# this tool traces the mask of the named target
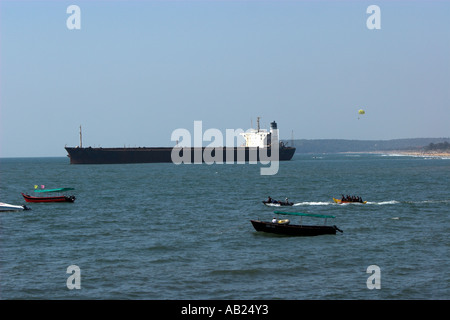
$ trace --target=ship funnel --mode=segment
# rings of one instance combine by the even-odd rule
[[[272,146],[275,144],[278,144],[278,140],[279,140],[278,134],[277,123],[274,121],[270,123],[270,135],[269,139],[268,144]]]
[[[271,122],[270,127],[271,131],[273,129],[277,129],[277,124],[274,120],[273,122]]]

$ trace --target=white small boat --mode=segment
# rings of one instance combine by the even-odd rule
[[[0,212],[14,211],[18,211],[29,210],[31,209],[25,205],[13,205],[1,202],[0,203]]]

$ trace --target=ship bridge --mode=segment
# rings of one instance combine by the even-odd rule
[[[265,148],[271,146],[272,138],[275,143],[279,142],[278,141],[278,132],[277,125],[275,121],[272,122],[270,128],[270,132],[265,129],[260,129],[259,118],[258,116],[257,121],[257,129],[250,129],[246,132],[240,134],[244,137],[246,144],[245,142],[245,147],[254,147]]]

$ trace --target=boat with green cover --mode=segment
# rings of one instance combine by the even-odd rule
[[[37,189],[33,191],[41,194],[38,196],[30,196],[32,195],[21,193],[24,198],[26,202],[74,202],[75,200],[75,196],[71,195],[69,196],[61,194],[67,191],[74,190],[74,188],[57,188],[55,189]],[[46,195],[48,194],[53,194],[51,195]]]
[[[326,225],[327,219],[332,219],[336,216],[318,214],[295,212],[290,212],[274,211],[274,214],[281,215],[292,215],[300,217],[300,224],[291,224],[288,219],[279,220],[275,216],[271,222],[256,220],[250,220],[256,231],[279,234],[294,236],[314,236],[328,234],[336,234],[336,231],[344,232],[334,225],[332,226]],[[306,225],[302,224],[302,217],[325,218],[325,225]]]

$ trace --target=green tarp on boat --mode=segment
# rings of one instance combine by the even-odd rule
[[[321,218],[335,218],[335,216],[329,215],[324,215],[316,214],[306,213],[294,212],[290,212],[274,211],[275,214],[291,215],[304,216],[314,217]]]
[[[62,192],[72,190],[74,190],[74,188],[57,188],[55,189],[38,189],[34,190],[34,192],[38,192],[42,193],[49,192]]]

